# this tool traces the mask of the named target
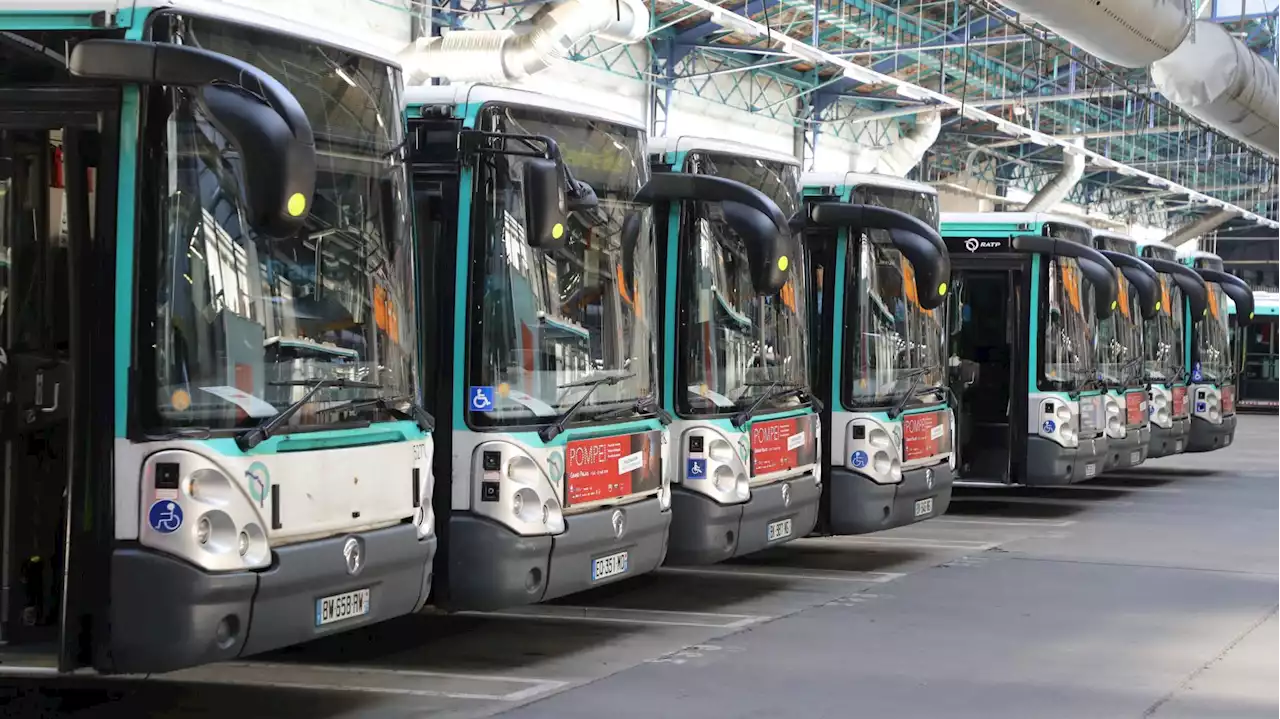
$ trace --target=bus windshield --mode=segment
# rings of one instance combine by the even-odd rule
[[[202,109],[198,93],[183,89],[156,90],[145,119],[146,154],[157,162],[144,164],[143,217],[158,237],[151,260],[140,263],[141,303],[153,302],[155,316],[137,321],[139,359],[154,396],[144,401],[147,424],[225,429],[261,422],[299,399],[316,380],[345,378],[369,384],[367,388],[323,390],[290,424],[334,423],[335,415],[319,410],[350,405],[349,420],[392,419],[378,403],[360,401],[377,397],[416,399],[417,350],[406,170],[401,147],[399,72],[389,65],[309,41],[210,19],[164,14],[155,21],[160,36],[170,41],[229,55],[263,69],[285,85],[303,106],[315,134],[318,179],[306,228],[290,238],[261,236],[245,220],[239,155]]]
[[[1144,349],[1143,342],[1143,327],[1140,315],[1140,302],[1136,288],[1121,275],[1118,279],[1118,306],[1111,316],[1099,323],[1097,344],[1099,369],[1107,385],[1122,387],[1135,387],[1143,382],[1142,354]]]
[[[944,379],[944,309],[926,310],[919,304],[912,265],[891,243],[888,233],[882,230],[866,230],[850,238],[847,262],[846,341],[844,345],[844,394],[849,407],[874,407],[888,405],[898,400],[914,386],[920,392],[941,387]],[[855,190],[852,199],[854,203],[886,207],[912,214],[936,228],[938,224],[937,198],[934,194],[902,189],[863,186]]]
[[[682,414],[720,414],[737,411],[773,388],[809,388],[807,300],[807,271],[802,253],[789,264],[788,281],[779,292],[769,296],[755,294],[744,245],[724,221],[717,203],[699,203],[686,219],[682,231],[694,233],[688,251],[681,251],[681,314],[678,356],[682,365]],[[795,165],[717,153],[691,153],[688,171],[736,180],[767,193],[786,216],[798,211],[799,171]],[[794,393],[775,392],[760,406],[765,409],[782,409],[801,405],[805,401]]]
[[[1211,282],[1208,285],[1208,315],[1197,326],[1193,361],[1199,370],[1203,383],[1220,383],[1229,381],[1233,366],[1229,333],[1227,298],[1219,284]]]
[[[575,179],[591,186],[599,200],[595,208],[570,212],[564,246],[552,252],[530,247],[525,238],[522,168],[526,158],[514,154],[479,153],[472,205],[471,305],[468,386],[492,388],[492,404],[467,403],[471,421],[483,424],[545,424],[583,398],[579,420],[656,395],[653,328],[656,309],[655,260],[650,207],[633,202],[649,175],[642,130],[552,110],[491,105],[481,112],[477,129],[495,133],[548,136],[556,141]]]
[[[1095,377],[1097,366],[1095,343],[1095,330],[1091,317],[1093,313],[1093,298],[1076,260],[1068,257],[1052,257],[1047,259],[1048,270],[1044,293],[1046,323],[1043,335],[1042,376],[1057,389],[1065,391],[1079,390],[1086,381]]]
[[[1160,308],[1155,318],[1144,324],[1143,331],[1146,381],[1165,382],[1181,378],[1185,369],[1183,364],[1185,348],[1184,327],[1185,302],[1181,290],[1169,275],[1159,274],[1158,278],[1160,283]]]

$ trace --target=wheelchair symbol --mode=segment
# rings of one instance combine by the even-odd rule
[[[183,513],[181,508],[176,502],[165,500],[152,503],[148,515],[149,524],[154,531],[164,534],[169,534],[178,530],[183,522]]]
[[[483,412],[489,412],[494,410],[494,400],[495,388],[491,386],[474,386],[470,388],[471,394],[469,404],[472,411]]]

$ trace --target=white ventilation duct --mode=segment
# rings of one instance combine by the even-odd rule
[[[1173,53],[1188,35],[1192,23],[1190,0],[1000,0],[1001,4],[1034,20],[1094,56],[1108,62],[1131,68],[1145,67]]]
[[[1023,210],[1027,212],[1048,212],[1056,205],[1064,200],[1083,177],[1086,167],[1086,157],[1082,154],[1064,151],[1062,167],[1058,174],[1042,187],[1027,203]],[[1083,141],[1077,140],[1072,143],[1082,147]]]
[[[1151,66],[1152,79],[1163,95],[1190,115],[1234,138],[1254,145],[1274,155],[1280,154],[1280,118],[1277,68],[1252,51],[1242,42],[1217,23],[1197,21],[1193,39],[1187,41],[1172,54]]]
[[[596,36],[617,43],[630,44],[643,38],[649,30],[650,15],[642,0],[563,0],[545,5],[528,21],[508,29],[477,31],[452,31],[441,37],[423,37],[401,52],[399,59],[404,69],[406,85],[420,84],[435,77],[457,82],[508,82],[521,79],[565,60],[574,45],[587,37]]]
[[[900,136],[898,140],[880,153],[871,172],[899,177],[903,177],[921,161],[926,153],[936,142],[941,129],[942,120],[940,111],[932,111],[918,116],[913,128]]]
[[[1176,248],[1177,247],[1198,238],[1240,215],[1235,211],[1223,209],[1193,221],[1165,237],[1163,242]]]

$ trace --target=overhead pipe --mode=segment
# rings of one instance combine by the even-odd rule
[[[1088,53],[1107,62],[1130,68],[1145,67],[1173,53],[1190,33],[1192,21],[1188,0],[1097,0],[1090,2],[1065,2],[1061,0],[1000,0],[1000,4],[1029,17]]]
[[[897,141],[881,152],[876,161],[874,173],[903,177],[920,162],[928,151],[936,142],[940,133],[942,122],[940,110],[919,116],[913,128],[899,137]]]
[[[1193,240],[1209,232],[1239,216],[1239,213],[1232,210],[1223,209],[1195,220],[1164,238],[1163,242],[1175,248]]]
[[[1063,151],[1063,164],[1057,175],[1042,187],[1027,203],[1023,209],[1027,212],[1047,212],[1055,205],[1064,200],[1083,177],[1087,163],[1084,155]],[[1076,141],[1077,146],[1083,146],[1082,142]]]
[[[511,82],[535,74],[567,59],[573,46],[584,39],[594,36],[622,44],[631,44],[644,38],[650,28],[650,13],[642,0],[559,0],[543,6],[530,20],[505,29],[451,31],[439,37],[421,37],[398,54],[407,85],[421,84],[432,78],[441,78],[456,82]]]

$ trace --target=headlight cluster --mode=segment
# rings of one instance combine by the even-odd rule
[[[1068,448],[1077,447],[1079,442],[1078,418],[1079,406],[1074,402],[1053,397],[1041,400],[1038,414],[1036,418],[1037,425],[1036,430],[1037,434]]]
[[[486,442],[476,447],[473,464],[476,477],[472,507],[476,513],[494,520],[522,535],[561,534],[565,528],[562,505],[556,488],[563,481],[564,459],[559,450],[554,450],[547,456],[544,467],[524,449],[507,442]]]
[[[717,428],[703,424],[695,424],[681,434],[681,446],[685,456],[679,466],[684,470],[682,484],[687,490],[701,493],[721,504],[737,504],[750,501],[750,483],[747,465],[750,455],[749,436],[744,432],[733,438],[728,437]],[[690,472],[695,466],[700,477]]]
[[[1121,404],[1119,398],[1108,393],[1105,397],[1105,431],[1108,437],[1119,439],[1125,438],[1127,434],[1124,412],[1125,408]]]
[[[1193,413],[1214,424],[1221,424],[1223,417],[1221,402],[1221,397],[1218,389],[1211,386],[1199,386],[1195,388]]]
[[[1149,394],[1149,400],[1148,411],[1150,422],[1163,428],[1172,428],[1172,396],[1168,389],[1158,385],[1152,385]]]
[[[900,423],[882,423],[872,418],[857,418],[849,424],[845,462],[846,466],[880,484],[894,484],[902,481],[901,438]]]

